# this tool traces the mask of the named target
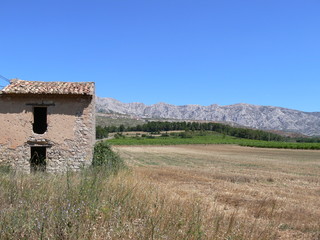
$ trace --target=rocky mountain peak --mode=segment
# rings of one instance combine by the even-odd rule
[[[278,107],[253,105],[244,103],[240,103],[232,105],[222,106],[214,104],[208,106],[194,105],[187,105],[177,106],[161,102],[153,105],[146,105],[142,103],[123,103],[115,99],[109,98],[101,98],[97,97],[96,102],[97,111],[109,113],[116,113],[132,115],[139,117],[160,118],[186,120],[202,120],[224,122],[229,122],[253,128],[268,130],[277,130],[295,132],[311,136],[320,136],[320,112],[315,112],[311,113]]]

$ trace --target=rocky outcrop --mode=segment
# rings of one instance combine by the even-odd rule
[[[288,131],[300,133],[311,136],[320,135],[320,112],[315,112],[311,113],[278,107],[270,106],[262,106],[246,104],[237,104],[224,106],[220,106],[215,104],[207,106],[195,105],[186,105],[178,106],[165,103],[159,103],[152,105],[146,105],[142,103],[123,103],[117,100],[110,98],[97,98],[97,110],[109,113],[116,113],[133,115],[141,117],[158,118],[183,119],[188,120],[202,120],[215,121],[232,122],[240,125],[259,129]]]

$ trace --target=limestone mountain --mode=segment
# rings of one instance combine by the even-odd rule
[[[215,104],[207,106],[195,105],[186,105],[178,106],[165,103],[159,103],[151,105],[146,105],[142,103],[123,103],[115,99],[109,98],[101,98],[97,97],[96,106],[97,111],[111,113],[125,114],[147,118],[158,118],[190,120],[203,120],[235,123],[244,126],[266,130],[277,130],[301,133],[310,136],[320,136],[320,112],[312,112],[312,113],[272,106],[263,106],[247,104],[238,104],[223,106]]]

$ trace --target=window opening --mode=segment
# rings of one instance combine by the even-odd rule
[[[47,108],[45,107],[34,107],[34,118],[33,129],[34,133],[41,134],[45,133],[45,132],[47,129]]]
[[[46,169],[46,147],[31,147],[31,157],[30,162],[31,172],[41,171],[45,171]]]

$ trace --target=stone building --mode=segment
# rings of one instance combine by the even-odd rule
[[[93,147],[95,140],[95,90],[93,82],[48,82],[28,81],[13,79],[10,84],[0,91],[0,163],[3,162],[9,163],[14,168],[19,171],[27,172],[40,170],[50,172],[63,172],[67,170],[77,170],[91,164],[93,155]]]

